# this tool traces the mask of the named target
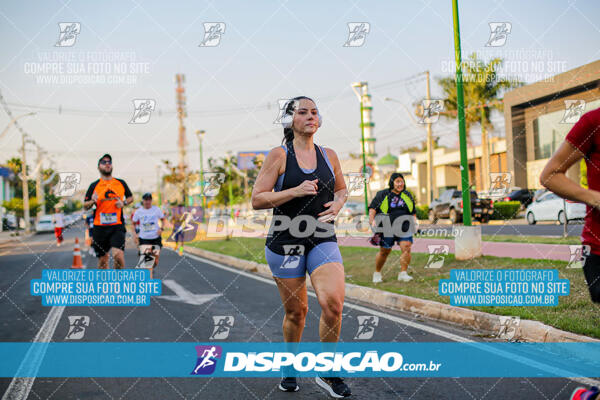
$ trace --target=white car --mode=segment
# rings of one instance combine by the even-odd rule
[[[525,213],[528,223],[532,225],[539,221],[557,221],[561,224],[565,223],[566,219],[571,220],[583,219],[586,214],[586,205],[582,203],[565,200],[553,193],[548,191],[531,203],[527,208]]]
[[[35,226],[36,232],[54,232],[54,224],[52,220],[52,215],[44,215],[40,216]]]

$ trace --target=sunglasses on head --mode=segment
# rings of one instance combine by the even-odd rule
[[[112,164],[112,161],[108,160],[102,160],[98,163],[103,164]]]

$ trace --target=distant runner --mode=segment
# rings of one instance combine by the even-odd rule
[[[55,206],[55,212],[52,218],[54,226],[55,235],[57,242],[57,247],[60,246],[64,239],[63,235],[64,225],[64,216],[59,206]]]
[[[160,208],[152,204],[152,197],[151,193],[145,193],[142,198],[142,207],[137,209],[131,218],[135,228],[133,234],[134,241],[138,244],[140,251],[140,256],[149,256],[153,258],[153,262],[152,269],[157,267],[159,260],[160,250],[162,247],[162,240],[161,236],[166,222],[165,216]]]

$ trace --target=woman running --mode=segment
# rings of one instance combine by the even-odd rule
[[[284,341],[297,344],[301,339],[308,307],[306,281],[306,272],[308,272],[322,310],[319,325],[320,342],[330,343],[335,346],[339,339],[345,290],[344,269],[334,230],[333,221],[346,201],[347,192],[339,161],[334,151],[314,144],[313,136],[321,125],[322,120],[314,101],[302,95],[287,102],[281,122],[284,128],[284,144],[271,150],[265,159],[256,181],[252,195],[252,205],[255,210],[273,208],[273,221],[266,241],[265,256],[279,290],[285,313],[283,324]],[[338,377],[325,377],[317,376],[315,381],[333,397],[338,398],[350,396],[350,388]],[[299,391],[295,377],[287,375],[283,378],[279,386],[282,391]]]

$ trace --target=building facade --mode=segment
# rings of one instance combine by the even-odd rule
[[[600,60],[555,76],[550,79],[518,88],[504,95],[504,108],[507,150],[507,170],[513,174],[513,182],[515,186],[533,189],[541,188],[539,181],[540,174],[548,160],[561,144],[569,131],[582,114],[600,106]],[[567,176],[575,181],[580,182],[580,165],[576,164],[569,169]]]

